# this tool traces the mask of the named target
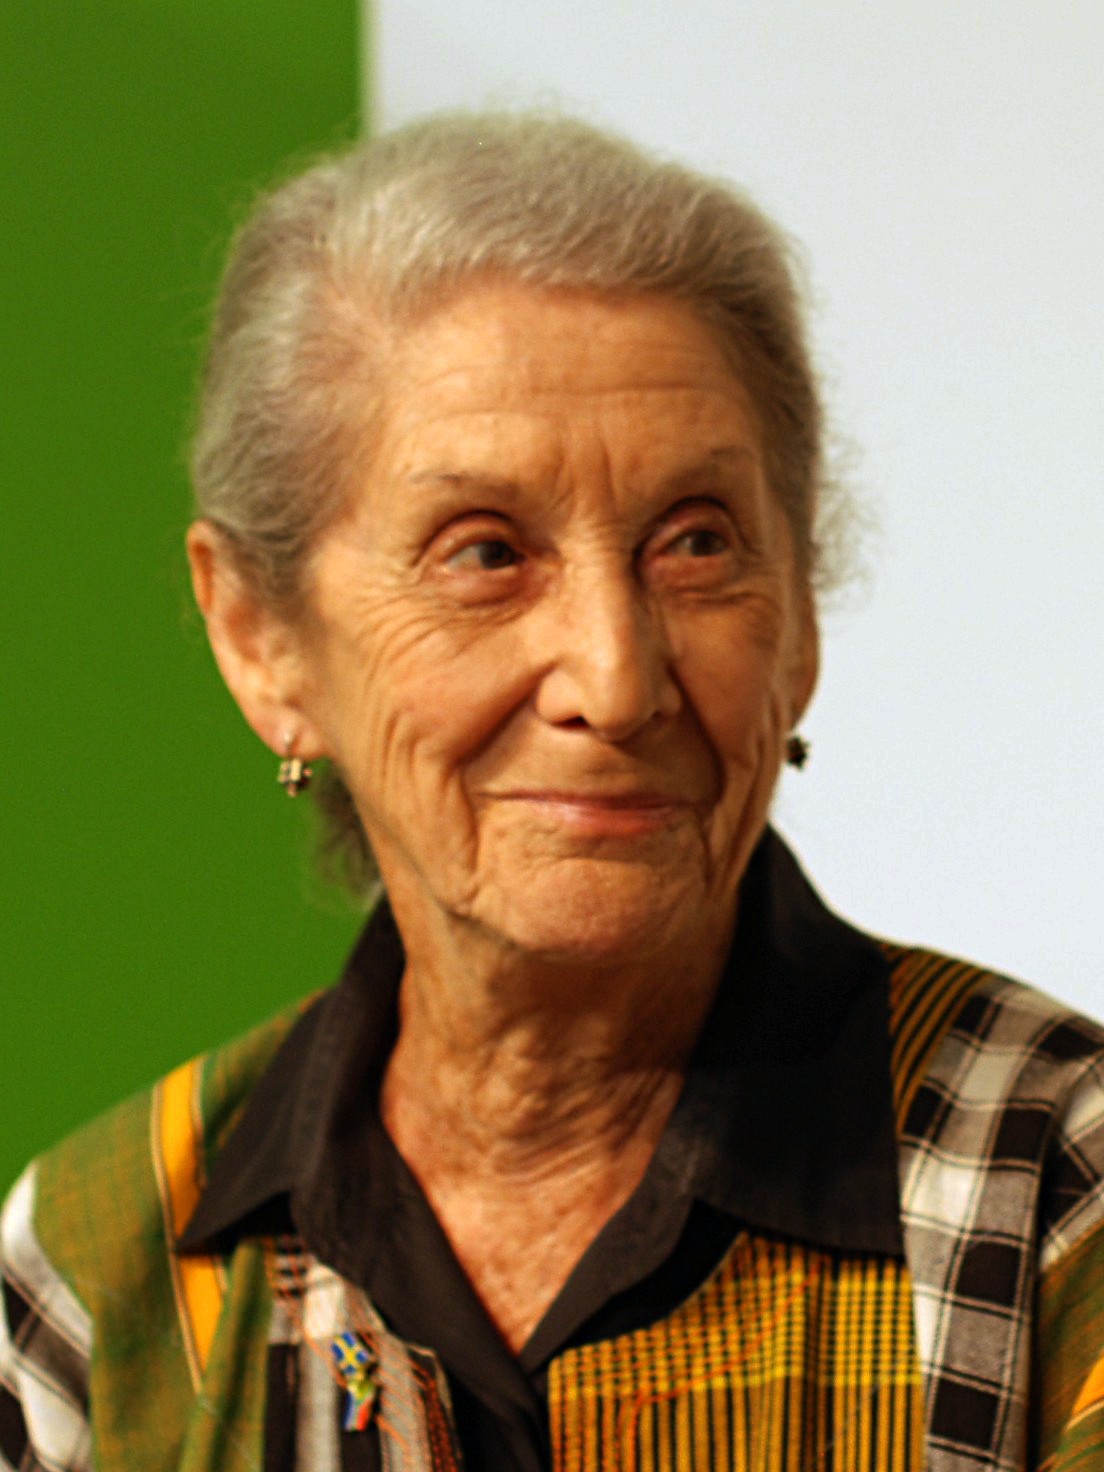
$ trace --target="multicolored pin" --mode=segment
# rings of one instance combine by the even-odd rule
[[[331,1341],[331,1350],[338,1374],[347,1393],[342,1427],[347,1431],[364,1431],[369,1426],[379,1389],[379,1383],[376,1377],[376,1357],[362,1336],[354,1331],[345,1331]]]

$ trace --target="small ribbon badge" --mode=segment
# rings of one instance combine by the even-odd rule
[[[354,1331],[345,1331],[331,1341],[331,1349],[337,1372],[346,1391],[346,1401],[342,1427],[347,1431],[364,1431],[369,1426],[379,1389],[379,1382],[376,1376],[376,1356],[360,1334]]]

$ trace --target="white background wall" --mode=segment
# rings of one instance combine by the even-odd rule
[[[881,524],[870,548],[873,586],[827,619],[822,687],[806,727],[815,749],[805,773],[786,775],[775,816],[834,905],[872,930],[961,953],[1024,976],[1093,1013],[1104,1014],[1102,864],[1104,469],[1104,11],[1097,0],[890,0],[803,0],[605,0],[568,7],[556,0],[377,0],[370,26],[377,127],[443,106],[554,100],[674,155],[742,182],[807,247],[816,302],[815,337],[837,426],[861,451],[854,476]]]

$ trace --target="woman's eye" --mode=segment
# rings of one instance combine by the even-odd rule
[[[740,567],[735,534],[732,528],[707,522],[661,529],[647,553],[648,575],[660,585],[676,590],[707,592],[719,590],[730,585]]]
[[[729,548],[726,539],[718,532],[705,528],[696,528],[682,534],[667,545],[666,552],[697,558],[704,558],[723,554]]]
[[[451,555],[447,560],[448,566],[459,571],[495,571],[515,566],[520,560],[519,554],[508,542],[498,539],[487,538],[469,544]]]

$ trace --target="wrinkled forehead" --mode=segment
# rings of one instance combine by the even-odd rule
[[[497,460],[540,462],[570,450],[615,456],[636,473],[658,459],[657,474],[668,476],[709,459],[759,456],[759,428],[751,399],[709,327],[682,304],[661,298],[612,298],[577,292],[543,291],[500,285],[468,293],[395,337],[388,358],[376,449],[409,474],[422,474],[461,455],[490,475]]]

